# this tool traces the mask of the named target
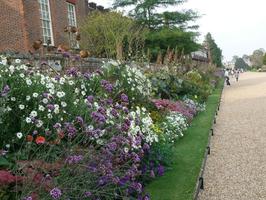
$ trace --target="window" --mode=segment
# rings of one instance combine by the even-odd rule
[[[54,45],[53,33],[52,29],[52,25],[50,9],[49,0],[39,0],[40,7],[40,11],[42,24],[43,40],[43,43],[46,44],[47,44],[49,40],[50,42],[51,43],[49,44]]]
[[[76,27],[77,25],[76,20],[75,5],[71,4],[72,3],[67,3],[68,11],[68,24],[69,26],[73,26]]]
[[[75,5],[70,3],[67,3],[68,17],[68,25],[72,27],[77,27],[76,14],[75,9]],[[77,40],[76,39],[76,34],[78,33],[70,33],[69,40],[70,38],[70,46],[73,48],[79,49],[77,48],[79,48],[79,44]]]

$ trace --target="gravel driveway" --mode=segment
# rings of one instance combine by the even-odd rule
[[[211,140],[211,153],[208,157],[204,176],[205,188],[199,195],[199,200],[266,200],[266,73],[248,72],[240,75],[239,83],[231,78],[231,86],[225,86],[222,97],[222,100],[219,114],[217,118],[217,123],[214,128],[214,135]]]

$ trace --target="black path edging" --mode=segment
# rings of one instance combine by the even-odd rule
[[[201,167],[200,172],[198,177],[193,200],[197,200],[199,195],[200,190],[204,190],[204,174],[207,158],[209,154],[210,156],[211,150],[210,143],[212,135],[213,137],[214,135],[214,131],[213,127],[215,123],[216,125],[216,116],[217,116],[220,109],[220,105],[223,91],[224,85],[222,86],[222,90],[220,96],[220,97],[217,108],[214,114],[214,117],[212,126],[209,132],[207,147],[206,147],[203,161]]]

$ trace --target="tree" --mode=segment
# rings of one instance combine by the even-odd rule
[[[147,32],[147,29],[140,27],[133,19],[124,16],[120,13],[114,12],[104,12],[93,11],[87,18],[81,28],[81,31],[85,39],[82,40],[81,46],[89,50],[92,54],[96,56],[100,56],[110,58],[115,58],[121,60],[125,59],[128,54],[133,55],[138,54],[143,47],[145,43],[145,36]]]
[[[195,12],[191,10],[186,11],[182,12],[175,11],[171,12],[167,11],[160,13],[158,12],[158,8],[170,6],[179,5],[185,2],[187,0],[115,0],[113,4],[114,8],[123,7],[133,7],[129,13],[130,15],[131,16],[138,20],[141,24],[146,26],[151,29],[156,29],[165,25],[167,26],[173,24],[176,26],[183,27],[187,27],[187,22],[198,18],[198,14]]]
[[[190,25],[189,22],[194,21],[199,17],[197,13],[192,10],[189,10],[180,12],[176,11],[172,12],[169,11],[159,12],[159,8],[163,7],[167,8],[168,6],[179,5],[185,2],[187,0],[115,0],[113,5],[115,8],[122,7],[126,7],[131,6],[132,10],[128,13],[141,25],[148,28],[150,31],[146,39],[146,50],[150,52],[152,56],[152,60],[155,61],[157,56],[162,53],[161,57],[165,57],[164,53],[165,54],[169,48],[178,52],[188,54],[193,51],[197,50],[200,46],[195,42],[195,38],[199,35],[197,32],[191,32],[199,27],[196,25]]]
[[[257,49],[257,51],[256,49],[250,57],[251,62],[252,66],[253,67],[258,68],[262,67],[263,63],[264,50],[262,49]]]
[[[237,59],[236,57],[235,64],[235,68],[240,69],[245,69],[245,70],[249,68],[249,66],[243,59],[243,58],[238,57]]]
[[[266,65],[266,54],[264,54],[263,59],[263,65]]]
[[[210,33],[206,33],[208,34],[205,37],[204,46],[206,46],[208,50],[209,54],[208,52],[209,56],[210,62],[218,67],[222,67],[222,51],[217,45],[215,42],[215,41],[212,37]]]

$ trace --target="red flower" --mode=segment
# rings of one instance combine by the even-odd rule
[[[43,136],[38,136],[35,141],[37,145],[38,144],[44,144],[46,140],[45,139]]]

